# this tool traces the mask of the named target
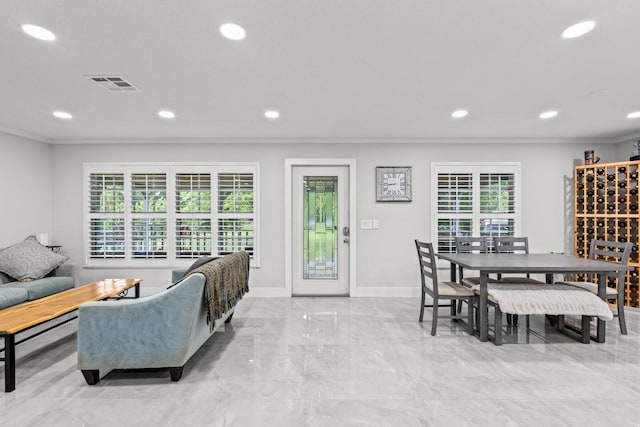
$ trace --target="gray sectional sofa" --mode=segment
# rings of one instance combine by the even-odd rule
[[[68,265],[64,265],[68,257],[52,251],[47,247],[40,244],[34,236],[29,236],[25,239],[11,246],[0,250],[0,310],[26,302],[39,299],[74,287],[72,270]]]
[[[26,302],[36,300],[74,287],[74,282],[71,269],[61,267],[50,276],[39,279],[26,282],[18,281],[4,273],[0,272],[0,309],[6,308]]]

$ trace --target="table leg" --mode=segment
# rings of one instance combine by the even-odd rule
[[[606,302],[607,275],[599,272],[598,277],[598,296]],[[606,338],[606,323],[598,317],[597,322],[596,342],[600,343],[604,343]],[[620,303],[620,301],[617,302]]]
[[[479,324],[478,326],[479,330],[480,340],[484,342],[488,341],[488,315],[487,304],[488,296],[487,285],[488,275],[486,272],[480,271],[480,285],[479,310]]]
[[[15,390],[15,335],[11,334],[4,335],[5,369],[5,392],[11,392]]]
[[[135,294],[134,295],[135,298],[140,298],[140,283],[137,283],[134,287]]]
[[[453,263],[450,263],[450,281],[453,282],[457,282],[457,276],[456,278],[457,270],[456,272],[457,265]]]

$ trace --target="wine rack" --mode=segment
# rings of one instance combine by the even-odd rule
[[[632,307],[640,307],[639,288],[638,280],[640,264],[638,245],[638,227],[640,222],[638,186],[640,167],[640,161],[625,162],[576,166],[574,176],[575,207],[574,212],[575,248],[573,253],[577,256],[587,258],[591,240],[596,239],[634,243],[629,263],[634,269],[627,273],[625,284],[618,284],[614,278],[607,285],[612,287],[625,286],[624,305]]]

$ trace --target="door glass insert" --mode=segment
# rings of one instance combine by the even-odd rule
[[[338,176],[305,176],[303,182],[303,244],[304,248],[303,265],[303,279],[327,279],[334,280],[338,279],[337,259],[338,237],[338,226],[337,222],[338,214],[337,198]]]

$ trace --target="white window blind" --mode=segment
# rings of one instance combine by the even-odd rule
[[[90,257],[96,259],[123,259],[125,255],[125,182],[124,173],[93,173],[89,175],[88,202],[89,220],[88,229],[88,241]]]
[[[520,218],[519,205],[519,189],[518,182],[520,171],[520,163],[501,163],[497,164],[483,163],[462,164],[458,163],[432,163],[432,173],[434,209],[432,227],[432,235],[437,237],[438,252],[455,252],[455,236],[511,236],[518,235]]]
[[[200,256],[215,256],[241,250],[250,252],[253,265],[258,266],[257,189],[258,163],[230,164],[94,164],[85,164],[86,189],[85,196],[87,209],[85,223],[85,265],[98,267],[160,265],[187,265]]]
[[[131,247],[133,259],[164,259],[168,258],[167,243],[167,177],[166,173],[131,173]]]

